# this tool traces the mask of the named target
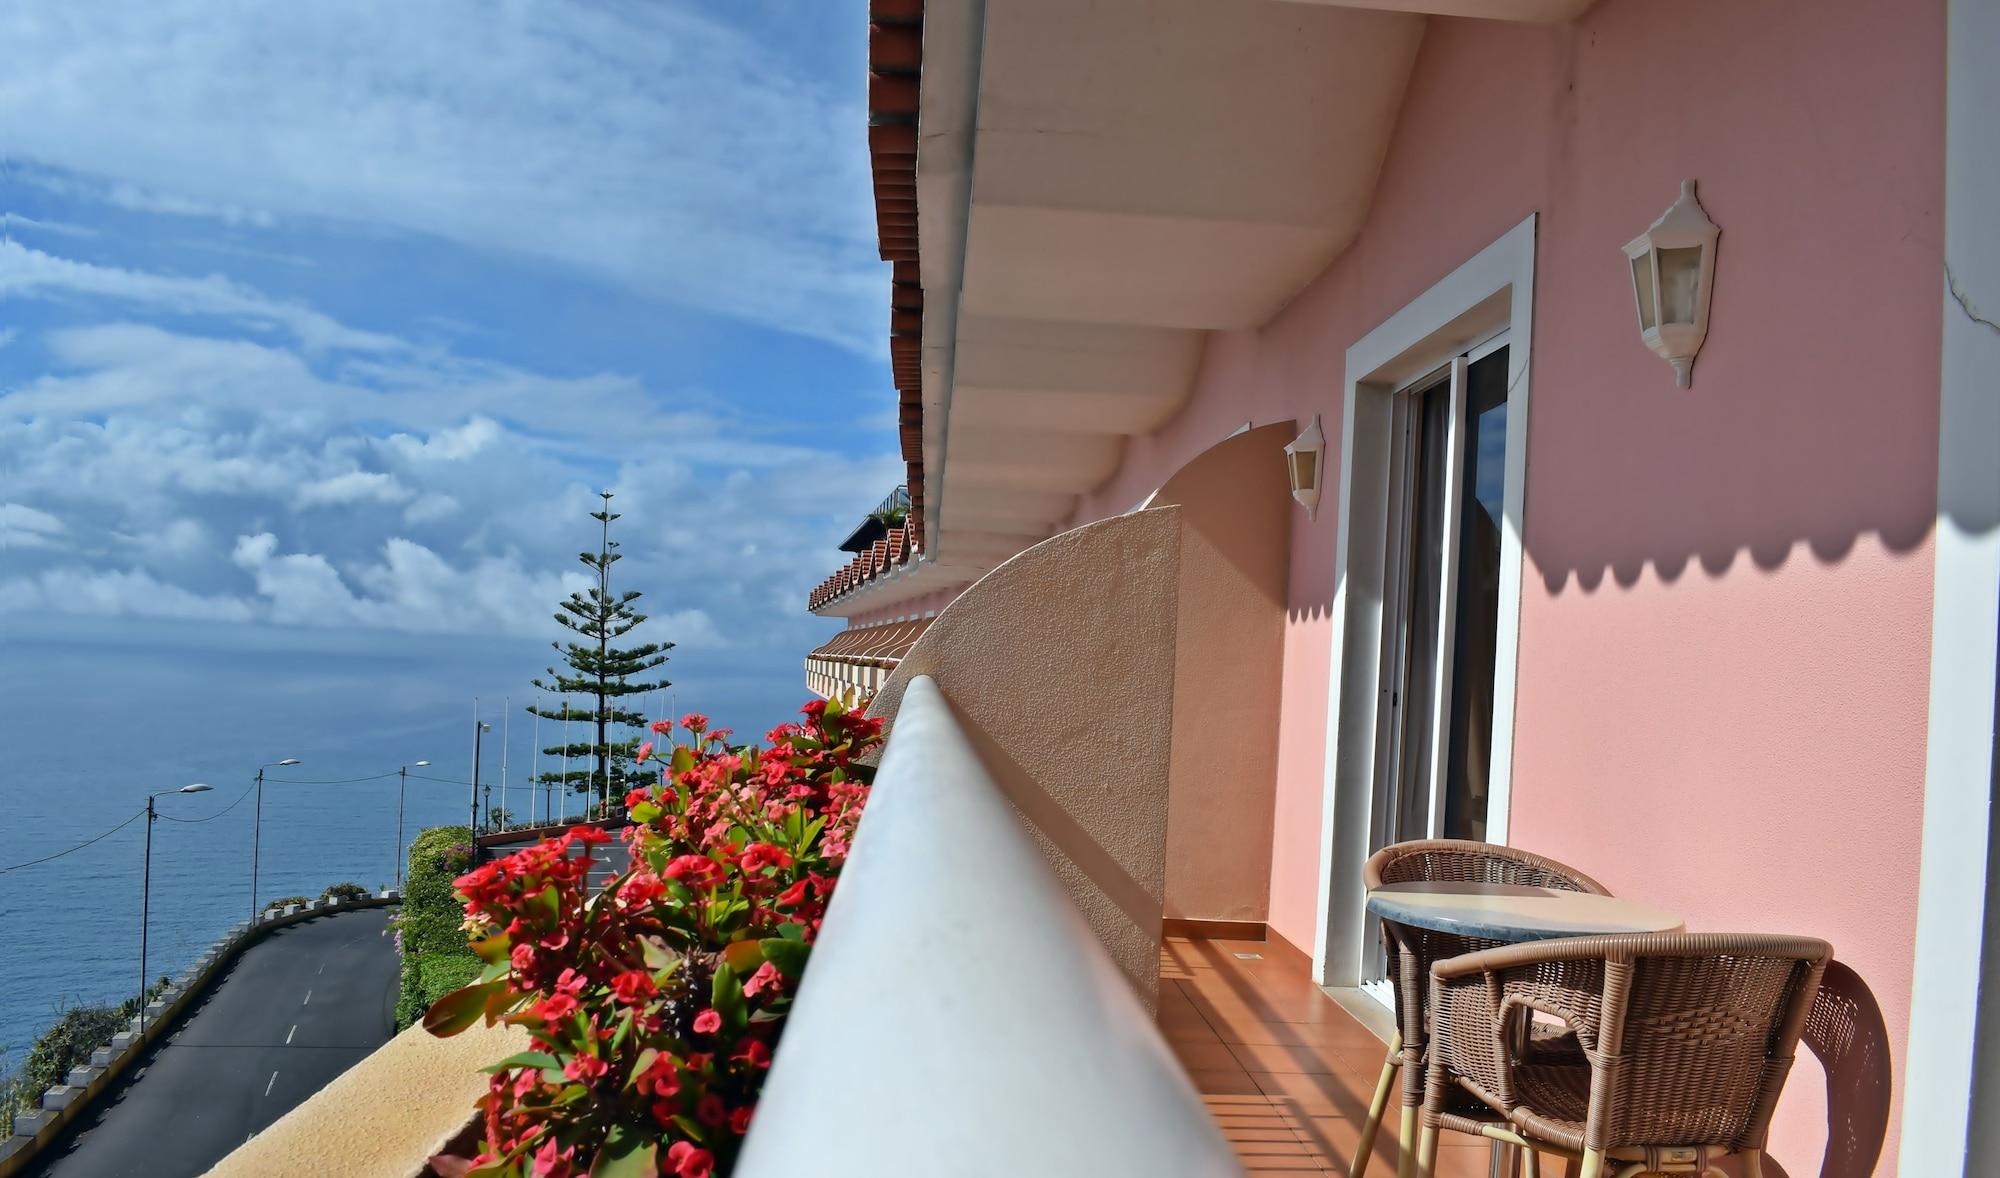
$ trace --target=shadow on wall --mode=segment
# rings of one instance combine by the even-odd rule
[[[1817,1178],[1868,1178],[1873,1175],[1884,1146],[1893,1090],[1891,1043],[1880,1008],[1865,981],[1849,967],[1837,960],[1829,964],[1818,996],[1808,1018],[1802,1041],[1822,1063],[1826,1078],[1827,1146]],[[1791,1178],[1791,1172],[1771,1158],[1764,1169],[1773,1178]]]

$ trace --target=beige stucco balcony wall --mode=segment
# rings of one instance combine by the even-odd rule
[[[1162,507],[1108,519],[1063,533],[1024,551],[986,575],[940,614],[875,698],[874,712],[892,720],[911,679],[922,675],[936,679],[993,778],[1027,825],[1085,920],[1150,1010],[1157,998],[1160,930],[1165,895],[1171,734],[1174,703],[1182,512],[1178,507]]]
[[[1173,474],[1148,501],[1148,507],[1179,506],[1183,525],[1177,606],[1167,846],[1165,913],[1170,918],[1263,922],[1267,915],[1280,696],[1282,685],[1292,503],[1281,449],[1297,432],[1290,420],[1235,434],[1198,455]]]

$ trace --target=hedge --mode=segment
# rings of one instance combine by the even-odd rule
[[[34,1107],[45,1090],[64,1082],[71,1069],[88,1063],[95,1049],[107,1045],[113,1036],[124,1029],[138,1013],[138,1002],[130,998],[115,1006],[76,1007],[65,1012],[32,1046],[19,1072],[0,1080],[0,1130],[11,1130],[13,1117]],[[170,983],[164,975],[148,988],[148,1000],[162,994]]]
[[[472,980],[484,964],[470,950],[463,928],[464,908],[453,887],[453,879],[470,868],[472,835],[468,827],[453,826],[425,829],[412,843],[401,911],[396,920],[402,957],[401,990],[396,1010],[396,1025],[399,1030],[415,1023],[436,999]]]

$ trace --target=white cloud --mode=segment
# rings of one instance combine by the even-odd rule
[[[294,503],[301,508],[332,506],[349,506],[364,503],[402,504],[416,494],[391,476],[380,472],[350,471],[345,473],[314,481],[300,487],[294,497]]]
[[[712,10],[635,0],[587,5],[484,4],[473,0],[360,0],[335,6],[219,0],[65,0],[59,20],[34,5],[0,5],[0,37],[10,64],[0,79],[0,109],[36,112],[0,126],[0,147],[27,180],[84,189],[124,207],[252,225],[301,219],[427,234],[588,272],[639,291],[879,355],[886,312],[874,249],[858,38],[853,70],[821,84],[783,54],[781,37],[753,37],[725,26]]]
[[[3,349],[12,344],[18,336],[17,330],[10,328],[0,329],[0,349]]]
[[[395,434],[384,440],[386,445],[407,459],[425,461],[462,461],[475,455],[500,436],[500,427],[488,417],[476,416],[463,425],[436,430],[423,439],[403,432]]]
[[[234,563],[253,577],[259,615],[275,623],[319,627],[361,627],[433,633],[498,633],[538,635],[548,632],[551,603],[590,584],[582,573],[529,572],[513,557],[483,557],[455,566],[425,546],[397,536],[383,542],[379,561],[355,563],[346,577],[325,556],[314,553],[280,553],[277,537],[269,532],[239,537],[231,554]]]
[[[403,516],[405,524],[411,526],[434,522],[456,514],[461,508],[459,501],[451,495],[432,492],[419,496],[405,508]]]
[[[391,336],[350,328],[315,310],[260,294],[219,274],[191,279],[69,260],[11,241],[0,241],[0,297],[52,297],[86,295],[178,314],[214,316],[240,322],[279,327],[292,333],[308,350],[384,351],[405,346]]]
[[[244,601],[225,596],[208,597],[159,580],[142,570],[95,570],[64,566],[34,575],[0,579],[0,614],[34,612],[237,622],[251,621],[255,611]]]
[[[64,222],[29,217],[16,213],[0,211],[0,231],[8,234],[20,230],[76,238],[95,238],[99,231],[88,227]]]
[[[190,518],[176,518],[159,527],[127,532],[112,532],[115,538],[150,559],[172,562],[186,561],[201,555],[210,548],[210,539],[207,529],[197,520]]]
[[[0,504],[0,550],[55,547],[59,542],[56,538],[66,530],[62,521],[52,514],[21,504],[8,502]]]

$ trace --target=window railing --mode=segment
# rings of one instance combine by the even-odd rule
[[[1200,1175],[1241,1173],[1241,1166],[1131,987],[1087,927],[986,768],[935,681],[918,676],[904,696],[864,820],[786,1030],[737,1169],[740,1178],[776,1178],[810,1170],[821,1175]]]

